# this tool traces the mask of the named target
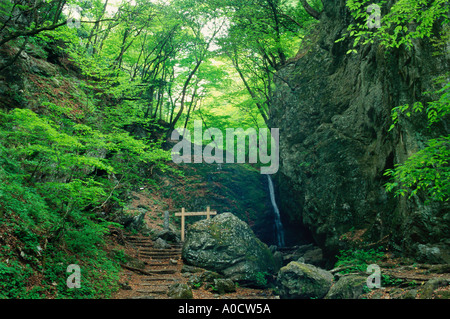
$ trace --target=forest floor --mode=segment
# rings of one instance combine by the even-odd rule
[[[125,245],[118,245],[109,248],[114,249],[123,249],[125,254],[140,259],[146,263],[144,270],[148,275],[136,270],[124,269],[121,274],[120,282],[122,287],[113,297],[113,299],[164,299],[168,298],[166,291],[171,284],[176,283],[182,283],[186,284],[189,278],[187,274],[182,271],[184,263],[181,257],[181,250],[175,245],[172,246],[173,255],[164,260],[143,257],[142,252],[149,246],[154,245],[149,236],[133,235],[127,235]],[[131,211],[144,207],[148,210],[145,216],[145,222],[148,229],[157,230],[162,230],[163,218],[162,214],[158,208],[163,201],[166,201],[166,207],[172,207],[170,199],[155,196],[154,192],[150,198],[145,192],[140,193],[134,192],[133,199],[129,206]],[[236,286],[236,292],[221,295],[214,291],[212,287],[204,284],[203,286],[192,290],[193,298],[196,299],[269,299],[276,298],[271,289],[256,289]],[[162,270],[169,272],[166,274],[151,273],[154,271],[158,272]],[[154,288],[159,286],[164,288],[157,290]],[[155,250],[152,251],[161,252],[162,250]],[[157,265],[160,261],[161,265]]]
[[[167,258],[164,266],[157,266],[154,262],[162,262],[159,260],[140,256],[146,247],[154,244],[149,237],[136,234],[130,234],[125,244],[110,248],[123,249],[126,254],[146,262],[145,271],[150,274],[146,274],[128,269],[123,269],[120,280],[121,288],[112,298],[117,299],[168,299],[167,292],[169,286],[174,283],[187,283],[190,273],[182,273],[183,264],[180,247],[172,246],[174,254]],[[408,294],[411,299],[431,298],[436,299],[450,299],[450,285],[435,289],[430,294],[425,295],[421,289],[425,283],[434,278],[450,278],[450,265],[428,265],[414,263],[406,259],[393,256],[393,254],[387,253],[380,264],[383,275],[391,281],[378,289],[372,289],[361,297],[365,299],[405,299]],[[156,192],[148,197],[148,192],[142,191],[133,193],[133,199],[128,208],[131,211],[137,211],[143,206],[147,211],[145,219],[148,229],[162,230],[163,216],[159,208],[164,201],[166,207],[172,207],[170,198],[165,198]],[[278,299],[275,289],[256,289],[237,286],[236,292],[221,295],[214,291],[211,286],[205,285],[192,291],[194,299]],[[151,272],[157,272],[162,269],[168,270],[169,274],[165,275]],[[151,290],[158,286],[165,288],[153,294]],[[175,227],[179,227],[178,223],[174,221]]]
[[[249,192],[244,187],[250,180],[252,185],[257,185],[260,181],[245,167],[224,167],[218,171],[214,165],[183,166],[184,175],[180,176],[167,174],[160,176],[156,185],[142,185],[131,193],[131,199],[124,211],[135,216],[145,211],[146,230],[159,231],[163,229],[164,211],[170,211],[170,227],[180,232],[180,219],[173,214],[179,211],[181,206],[203,207],[208,205],[236,213],[244,211],[248,214],[237,216],[244,219],[247,223],[255,225],[258,215],[254,215],[268,204],[264,202],[266,194],[259,185]],[[125,236],[125,245],[118,244],[110,249],[123,250],[125,254],[146,262],[144,270],[147,274],[134,270],[123,269],[120,280],[121,288],[112,298],[116,299],[147,298],[163,299],[168,297],[166,292],[171,283],[187,283],[191,274],[182,271],[184,265],[181,256],[181,246],[173,246],[164,252],[152,250],[153,243],[150,237],[135,233]],[[406,258],[398,257],[387,251],[379,264],[383,278],[381,288],[368,291],[361,297],[366,299],[435,298],[450,299],[450,285],[438,288],[425,295],[421,288],[432,278],[450,278],[450,265],[436,265],[420,264]],[[257,299],[261,298],[268,299],[278,298],[275,288],[265,289],[255,289],[237,286],[236,292],[220,295],[212,289],[211,285],[202,285],[202,287],[192,290],[194,299],[235,299],[246,298]],[[191,217],[186,220],[187,225],[203,217]],[[260,202],[261,206],[250,206],[253,201]],[[246,195],[241,199],[237,194],[245,191]],[[236,182],[236,175],[244,177]],[[151,289],[160,291],[154,294],[150,293]],[[158,274],[162,270],[167,274]],[[251,215],[246,212],[256,211]],[[168,258],[162,259],[161,254]],[[157,289],[158,285],[164,289]]]

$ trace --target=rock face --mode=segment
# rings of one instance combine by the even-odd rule
[[[182,256],[186,263],[195,266],[218,272],[228,278],[242,283],[257,284],[261,274],[270,273],[274,272],[275,266],[273,256],[266,244],[262,243],[254,234],[248,225],[230,213],[224,213],[218,215],[211,219],[199,221],[189,227],[187,233],[185,242],[182,251]]]
[[[351,19],[343,1],[323,0],[324,9],[317,27],[295,59],[280,70],[275,78],[277,86],[270,107],[271,127],[280,129],[280,170],[275,180],[279,190],[281,211],[289,215],[292,220],[299,220],[311,231],[314,238],[328,256],[334,255],[341,249],[348,249],[353,243],[343,241],[341,236],[353,229],[363,234],[362,239],[368,242],[378,242],[384,239],[403,252],[414,254],[418,251],[418,245],[439,244],[440,257],[450,244],[448,221],[450,217],[449,208],[438,205],[425,205],[423,198],[417,196],[412,200],[397,198],[385,191],[384,185],[387,181],[383,173],[404,160],[419,149],[427,137],[425,114],[416,113],[389,132],[392,108],[419,100],[424,102],[429,98],[421,94],[426,91],[435,91],[434,79],[449,69],[449,53],[433,57],[433,46],[425,41],[415,43],[413,50],[393,49],[389,52],[375,45],[358,48],[358,54],[346,54],[353,44],[352,39],[336,43],[337,39],[342,38]],[[448,134],[443,127],[443,134]]]
[[[277,285],[281,299],[298,299],[323,298],[329,291],[333,281],[333,275],[329,272],[320,268],[307,264],[296,262],[291,262],[286,266],[281,268],[278,274],[277,281]]]

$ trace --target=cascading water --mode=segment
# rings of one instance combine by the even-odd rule
[[[275,213],[275,225],[277,238],[277,242],[279,247],[283,247],[285,246],[284,237],[284,233],[283,226],[281,222],[280,213],[278,207],[276,203],[274,188],[272,180],[269,174],[268,176],[267,174],[271,202]]]

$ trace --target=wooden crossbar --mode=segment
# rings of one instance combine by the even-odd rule
[[[211,211],[209,205],[206,212],[185,212],[185,208],[183,207],[181,211],[181,213],[175,213],[175,216],[181,217],[181,241],[184,242],[185,236],[185,217],[192,216],[207,216],[207,220],[208,218],[209,220],[211,215],[217,215],[217,211]]]
[[[208,214],[205,212],[186,212],[185,211],[184,216],[208,216]],[[217,211],[210,211],[209,215],[215,215],[217,214]],[[175,216],[179,216],[177,217],[184,215],[181,213],[176,213]]]

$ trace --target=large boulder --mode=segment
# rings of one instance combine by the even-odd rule
[[[333,275],[329,272],[313,265],[296,262],[290,262],[289,264],[281,268],[278,274],[277,281],[277,285],[281,299],[309,299],[314,298],[321,299],[327,294],[331,287],[333,282]]]
[[[253,285],[257,285],[261,283],[261,277],[274,272],[276,266],[274,260],[273,256],[266,244],[262,243],[254,234],[248,225],[230,213],[222,213],[211,219],[199,221],[189,227],[183,247],[182,252],[182,256],[186,263],[195,266],[218,272],[228,278],[241,283]]]
[[[367,287],[367,276],[354,275],[345,276],[340,278],[331,288],[325,298],[326,299],[358,299],[364,292],[365,287]]]

